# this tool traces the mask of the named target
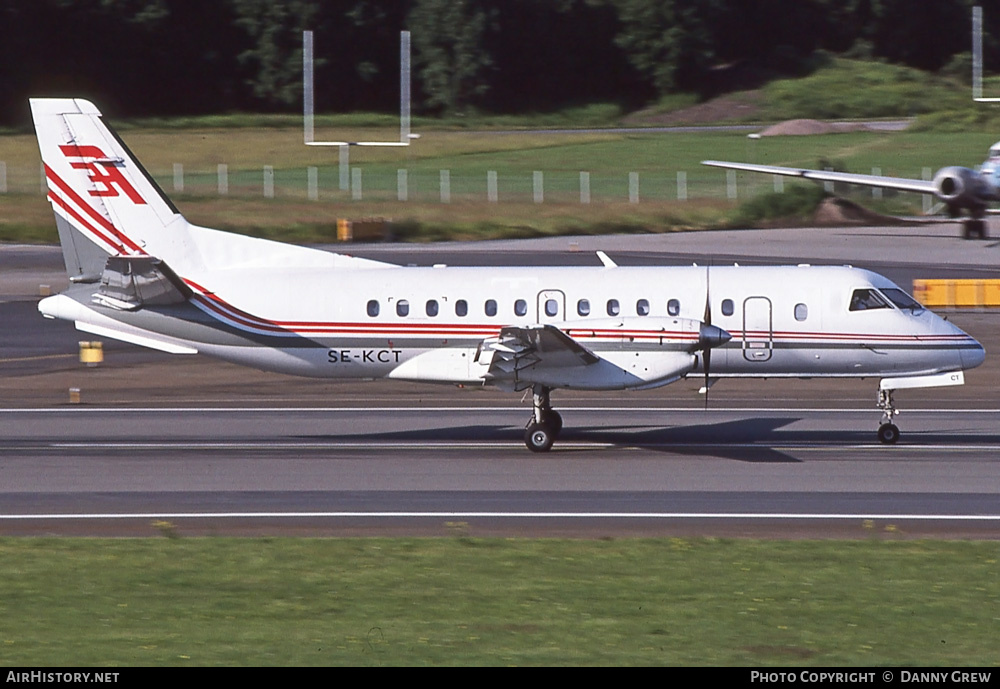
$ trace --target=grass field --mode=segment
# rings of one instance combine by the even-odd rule
[[[401,225],[408,240],[528,236],[721,227],[730,225],[739,202],[728,198],[726,172],[699,165],[706,158],[813,167],[835,166],[865,173],[878,166],[884,175],[917,177],[948,164],[976,165],[999,134],[988,133],[874,132],[748,140],[744,133],[520,134],[428,132],[409,149],[353,149],[351,164],[361,171],[361,200],[338,188],[339,174],[335,151],[304,147],[298,129],[129,130],[125,138],[135,153],[192,222],[228,230],[295,241],[329,241],[334,235],[337,218],[389,217]],[[41,190],[37,149],[33,137],[20,135],[0,139],[0,158],[6,162],[9,193],[0,194],[0,241],[55,241],[54,226]],[[774,189],[768,176],[740,174],[736,188],[742,200]],[[885,199],[877,208],[895,213],[919,213],[921,199],[911,194]],[[319,200],[308,199],[307,170],[310,166],[318,170]],[[263,165],[274,169],[274,198],[263,197]],[[591,204],[580,203],[580,171],[589,172]],[[487,172],[497,172],[497,203],[487,202]],[[450,173],[450,203],[441,203],[440,170]],[[228,165],[228,194],[218,194],[218,164]],[[543,203],[534,203],[533,172],[543,172]],[[397,201],[399,169],[407,169],[407,201]],[[629,203],[629,172],[638,174],[638,203]],[[183,191],[174,191],[174,163],[183,165]],[[678,200],[678,172],[686,175],[686,200]],[[872,206],[871,192],[859,192],[859,198]]]
[[[792,542],[698,539],[616,540],[436,539],[0,539],[0,663],[8,666],[285,665],[653,665],[958,666],[995,664],[1000,602],[996,543],[885,541],[873,530],[871,538],[857,541]]]

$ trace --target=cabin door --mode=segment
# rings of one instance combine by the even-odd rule
[[[743,311],[743,328],[742,347],[744,358],[749,361],[756,362],[768,361],[771,357],[773,348],[773,330],[772,305],[769,298],[756,296],[745,299]]]

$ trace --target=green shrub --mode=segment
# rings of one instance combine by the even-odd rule
[[[794,185],[782,192],[773,192],[759,196],[741,204],[732,215],[731,224],[735,226],[747,227],[770,222],[786,220],[806,220],[812,217],[818,205],[829,195],[818,185]]]

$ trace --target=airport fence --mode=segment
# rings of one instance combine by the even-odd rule
[[[516,170],[512,169],[456,174],[446,169],[367,167],[355,166],[345,170],[335,166],[279,169],[266,165],[250,168],[218,164],[214,170],[186,169],[182,163],[174,163],[170,169],[150,171],[156,181],[169,196],[299,199],[319,201],[365,201],[407,203],[548,203],[565,204],[661,202],[706,199],[736,201],[772,191],[782,191],[788,182],[787,178],[707,168],[637,172]],[[41,167],[10,166],[0,160],[0,194],[46,194],[44,174]],[[875,199],[882,196],[882,190],[874,189],[869,192]],[[924,169],[918,175],[926,177],[930,170]]]

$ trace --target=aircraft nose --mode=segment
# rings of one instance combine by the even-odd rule
[[[983,363],[985,359],[985,348],[978,342],[970,337],[971,342],[974,346],[966,347],[960,350],[960,353],[963,369],[969,369],[977,367]]]
[[[732,335],[727,331],[716,326],[702,323],[700,327],[699,336],[699,349],[709,349],[721,346],[732,339]]]

